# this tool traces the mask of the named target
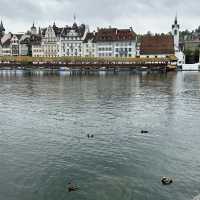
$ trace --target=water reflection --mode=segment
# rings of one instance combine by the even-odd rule
[[[12,200],[17,199],[23,200],[32,199],[42,200],[67,199],[72,200],[79,199],[96,200],[107,199],[111,200],[132,199],[142,200],[147,199],[170,199],[183,200],[190,199],[199,194],[199,168],[200,164],[199,155],[200,148],[199,143],[200,94],[200,73],[169,73],[165,74],[153,73],[135,73],[131,72],[107,73],[73,74],[63,71],[18,71],[0,71],[0,158],[1,162],[0,169],[0,199]],[[81,189],[76,193],[68,194],[66,187],[69,180],[74,180]],[[164,187],[159,183],[162,176],[171,176],[175,178],[174,184],[169,187]],[[94,140],[88,140],[87,134],[95,134]],[[141,130],[148,130],[149,134],[141,134]]]

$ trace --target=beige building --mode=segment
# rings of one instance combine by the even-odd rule
[[[55,57],[59,56],[59,34],[61,33],[61,29],[57,27],[56,28],[55,22],[53,26],[49,26],[45,31],[44,29],[44,36],[43,34],[41,44],[44,55],[44,57]]]

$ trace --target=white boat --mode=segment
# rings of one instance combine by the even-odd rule
[[[182,71],[200,71],[200,63],[197,63],[193,64],[183,64],[182,67]]]
[[[70,68],[66,67],[60,67],[60,71],[70,71]]]

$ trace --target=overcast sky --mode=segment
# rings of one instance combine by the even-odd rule
[[[71,25],[73,21],[74,12],[77,17],[77,23],[84,23],[90,25],[90,31],[98,27],[107,27],[110,25],[113,27],[126,28],[132,26],[136,33],[145,33],[149,30],[152,32],[167,32],[171,31],[171,25],[177,12],[178,14],[178,19],[182,29],[193,29],[200,25],[200,0],[0,0],[0,11],[2,20],[3,20],[6,31],[17,32],[25,31],[30,28],[33,21],[35,21],[36,26],[44,27],[56,21],[57,26]]]

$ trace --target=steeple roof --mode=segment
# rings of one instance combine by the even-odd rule
[[[176,27],[180,28],[180,24],[179,26],[178,21],[177,13],[175,17],[174,24],[172,25],[172,29],[174,29]]]
[[[6,28],[4,28],[2,20],[1,21],[0,26],[0,30],[1,32],[6,30],[4,29]]]
[[[31,30],[34,29],[36,29],[34,22],[33,21],[33,26],[32,24]]]
[[[72,26],[73,29],[77,29],[78,27],[78,26],[76,22],[76,15],[74,13],[74,22]]]
[[[177,15],[175,17],[175,22],[173,23],[178,24]]]

